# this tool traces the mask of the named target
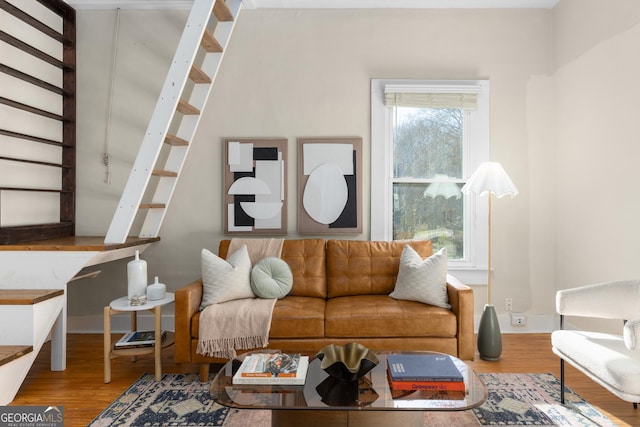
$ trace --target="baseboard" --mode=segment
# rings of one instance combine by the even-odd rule
[[[532,315],[524,313],[526,317],[526,324],[521,326],[511,326],[511,316],[507,313],[498,315],[501,331],[503,333],[551,333],[554,329],[559,329],[557,316],[549,315]],[[67,329],[69,333],[103,333],[104,327],[104,320],[102,316],[68,316],[67,323]],[[130,315],[112,315],[111,322],[111,327],[112,331],[117,333],[129,331],[130,325]],[[138,313],[138,330],[153,329],[153,314],[149,313]],[[168,330],[174,330],[175,320],[173,315],[162,315],[162,328]],[[477,331],[480,319],[480,314],[475,316],[474,325],[474,331]]]

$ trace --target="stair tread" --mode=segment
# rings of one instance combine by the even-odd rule
[[[20,346],[2,345],[0,348],[0,366],[8,363],[33,351],[33,346]]]
[[[124,243],[108,244],[104,244],[105,236],[70,236],[60,238],[26,242],[8,245],[0,245],[0,251],[97,251],[103,251],[114,250],[160,241],[159,237],[150,238],[128,237]]]
[[[187,102],[181,99],[178,104],[177,109],[179,112],[185,115],[198,115],[200,114],[200,110],[195,107]]]
[[[152,172],[152,175],[156,176],[171,177],[176,177],[178,176],[177,172],[165,170],[158,169],[154,169]]]
[[[212,53],[219,52],[217,53],[223,52],[223,48],[211,33],[206,29],[201,40],[201,45],[207,52]]]
[[[224,0],[217,0],[214,5],[213,10],[214,14],[219,21],[233,21],[233,15]]]
[[[211,78],[201,69],[198,67],[194,65],[193,64],[189,74],[189,78],[195,83],[200,84],[208,84],[212,82]]]
[[[0,289],[0,304],[5,305],[32,305],[59,296],[64,295],[64,290],[60,289]]]
[[[171,134],[167,134],[164,142],[169,145],[176,146],[186,146],[190,143],[186,140],[177,136]]]

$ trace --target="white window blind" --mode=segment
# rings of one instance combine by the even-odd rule
[[[389,91],[385,88],[384,100],[385,106],[390,107],[432,108],[449,109],[462,109],[466,111],[477,109],[477,95],[472,93],[422,93],[394,92]]]

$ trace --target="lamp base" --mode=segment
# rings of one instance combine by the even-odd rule
[[[493,304],[486,304],[483,311],[480,322],[478,332],[477,346],[481,359],[489,361],[499,361],[502,350],[502,343],[500,327]]]

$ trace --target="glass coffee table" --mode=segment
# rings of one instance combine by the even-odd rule
[[[321,360],[311,355],[305,385],[232,385],[232,378],[239,367],[245,355],[240,356],[224,365],[211,382],[210,393],[214,401],[224,406],[242,409],[272,409],[272,426],[284,427],[293,426],[317,427],[324,426],[360,426],[364,427],[387,426],[423,426],[423,411],[454,411],[471,409],[480,405],[486,400],[487,394],[486,388],[479,376],[461,360],[451,357],[464,377],[466,391],[397,391],[391,389],[387,377],[386,352],[375,353],[380,363],[359,380],[356,391],[351,386],[334,381],[320,366]],[[393,352],[404,354],[416,354],[421,352]]]

